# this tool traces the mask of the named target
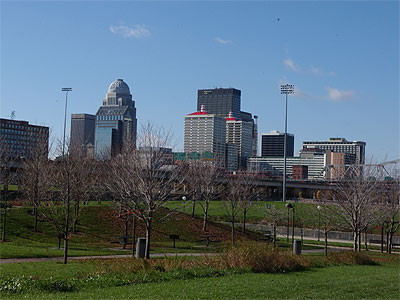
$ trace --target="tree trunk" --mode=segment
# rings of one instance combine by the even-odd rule
[[[1,241],[6,241],[6,221],[7,209],[7,205],[8,201],[7,200],[8,189],[8,185],[6,182],[3,186],[4,192],[4,201],[3,220],[2,237]]]
[[[302,226],[300,230],[301,230],[301,243],[303,246],[303,241],[304,231]]]
[[[356,252],[358,251],[358,238],[357,231],[354,231],[353,234],[353,251]]]
[[[207,199],[205,202],[204,216],[203,223],[203,231],[207,231],[207,222],[208,212],[209,202]]]
[[[34,210],[34,229],[35,233],[37,231],[38,217],[38,209],[35,205]]]
[[[367,231],[365,230],[364,234],[364,238],[365,250],[368,251],[367,236]]]
[[[72,232],[75,233],[76,231],[76,226],[78,221],[79,207],[79,200],[76,200],[74,210],[73,228]]]
[[[231,224],[232,228],[231,233],[232,245],[236,244],[235,243],[235,218],[232,214]]]
[[[389,250],[390,252],[389,247],[389,232],[387,229],[386,234],[386,252],[389,253],[390,253]]]
[[[276,247],[276,231],[277,225],[274,221],[273,228],[273,246],[275,250]]]
[[[132,218],[132,257],[136,256],[135,255],[135,247],[136,231],[136,218],[135,211],[133,211]]]
[[[325,228],[324,233],[325,243],[324,247],[324,251],[325,257],[328,257],[328,232]]]
[[[123,249],[126,249],[127,241],[128,232],[129,220],[129,216],[128,212],[126,212],[125,223],[125,231],[123,241]]]
[[[151,232],[152,219],[151,216],[148,220],[146,228],[146,244],[145,255],[146,259],[149,259],[150,257],[150,250]]]
[[[361,252],[361,230],[358,234],[358,252]]]
[[[246,227],[246,222],[247,212],[247,208],[244,208],[243,213],[243,222],[242,227],[243,225],[242,230],[242,232],[245,233]]]
[[[6,239],[6,220],[7,206],[7,202],[4,203],[3,217],[3,221],[2,236],[2,240],[0,241],[5,241]]]
[[[34,230],[36,233],[37,229],[38,213],[38,211],[37,213],[38,207],[38,180],[39,178],[37,173],[36,175],[34,197],[33,205],[34,213]]]
[[[191,216],[194,217],[195,215],[195,207],[196,203],[194,195],[192,195],[192,209]]]

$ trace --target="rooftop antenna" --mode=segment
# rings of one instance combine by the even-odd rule
[[[15,120],[16,116],[15,114],[15,110],[14,109],[11,113],[10,118],[11,120]]]

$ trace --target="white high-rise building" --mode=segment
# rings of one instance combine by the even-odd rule
[[[208,157],[213,160],[218,160],[219,163],[225,164],[226,146],[226,125],[225,118],[212,114],[207,113],[202,105],[201,110],[185,116],[184,127],[184,152],[188,154],[193,153],[197,153],[204,157]]]
[[[354,164],[365,164],[365,151],[366,143],[362,141],[348,141],[344,138],[330,138],[329,141],[303,141],[303,149],[316,148],[324,150],[330,150],[336,153],[346,153],[354,156]]]
[[[253,123],[244,121],[234,118],[232,113],[230,113],[228,118],[226,118],[226,143],[236,144],[238,148],[239,163],[239,167],[246,168],[247,160],[252,155],[253,139]]]

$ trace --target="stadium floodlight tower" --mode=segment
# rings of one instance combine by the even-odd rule
[[[281,94],[285,94],[286,96],[285,109],[285,126],[284,145],[284,165],[283,184],[283,202],[286,202],[286,165],[287,145],[287,108],[288,98],[288,94],[293,94],[294,92],[294,85],[288,84],[284,84],[286,85],[281,85]]]
[[[65,142],[66,126],[67,108],[67,106],[68,92],[72,91],[72,88],[62,88],[62,92],[66,92],[65,110],[64,123],[63,143],[62,150],[62,154],[64,160],[65,150]]]

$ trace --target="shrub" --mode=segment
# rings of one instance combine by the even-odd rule
[[[336,252],[330,253],[327,259],[329,263],[339,264],[343,264],[354,265],[352,264],[361,265],[377,265],[377,263],[370,257],[366,254],[352,251],[346,251],[344,252]]]
[[[245,245],[241,245],[237,247],[233,247],[215,256],[206,256],[200,261],[203,265],[216,268],[221,270],[229,269],[250,270],[259,273],[270,273],[294,271],[305,269],[310,266],[310,262],[303,257],[295,256],[286,252],[279,251],[262,245],[252,244]]]
[[[48,278],[50,279],[46,279],[38,281],[37,282],[39,288],[45,291],[54,292],[69,292],[73,291],[77,289],[76,283],[77,283],[75,279],[74,278],[68,279],[58,279]]]
[[[185,258],[183,257],[179,257],[176,255],[172,257],[169,257],[165,255],[164,256],[163,262],[164,270],[168,271],[182,268]]]

